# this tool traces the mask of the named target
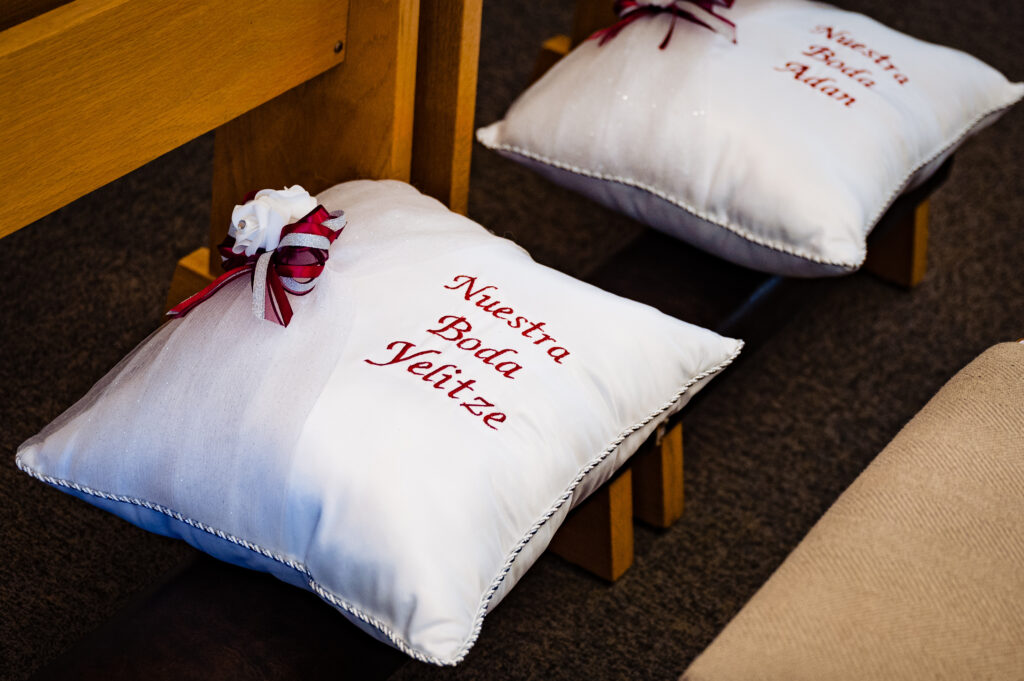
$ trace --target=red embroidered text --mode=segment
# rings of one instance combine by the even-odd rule
[[[492,429],[497,430],[497,424],[503,423],[507,417],[505,413],[495,409],[494,403],[478,395],[471,395],[475,390],[476,380],[455,378],[464,372],[454,364],[441,364],[436,357],[442,353],[438,350],[429,349],[413,351],[416,347],[414,343],[407,341],[394,341],[385,348],[393,353],[392,358],[382,361],[364,359],[366,363],[376,366],[404,365],[407,372],[416,376],[436,390],[444,391],[448,398],[457,401],[459,406],[475,417],[480,417],[483,424]]]
[[[812,29],[812,33],[824,34],[826,38],[835,42],[871,60],[881,68],[883,72],[891,73],[893,79],[901,85],[907,84],[909,79],[891,60],[891,56],[870,48],[863,43],[857,40],[845,30],[836,30],[833,26],[820,25]]]
[[[451,290],[463,289],[464,300],[475,303],[477,307],[487,312],[497,319],[504,321],[511,329],[522,330],[521,335],[531,340],[533,345],[540,346],[547,344],[546,352],[555,362],[561,364],[570,353],[567,349],[558,345],[556,338],[545,331],[546,322],[532,322],[524,316],[517,316],[513,308],[505,305],[494,296],[498,287],[491,285],[477,285],[477,276],[465,275],[458,275],[453,278],[453,285],[445,285],[444,288]]]
[[[512,354],[519,354],[512,348],[495,349],[484,347],[482,340],[466,335],[472,331],[472,326],[465,317],[446,315],[439,319],[437,328],[427,331],[447,341],[453,342],[457,348],[470,352],[488,366],[493,366],[497,372],[510,379],[514,379],[516,372],[522,369],[521,365],[508,359],[497,363],[493,360]]]
[[[794,79],[842,103],[849,108],[857,101],[853,96],[839,88],[833,78],[812,73],[809,66],[796,62],[789,62],[783,67],[776,67],[775,70],[793,73]]]

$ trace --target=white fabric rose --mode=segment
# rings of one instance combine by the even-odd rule
[[[255,255],[260,248],[270,251],[276,249],[279,243],[282,229],[287,225],[305,216],[317,206],[316,201],[305,189],[298,185],[280,190],[265,189],[258,192],[253,199],[233,209],[229,234],[235,238],[235,243],[232,248],[232,252],[239,253],[244,251],[247,256]]]

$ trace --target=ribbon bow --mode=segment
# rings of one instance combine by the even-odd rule
[[[261,249],[251,256],[234,252],[235,237],[229,236],[218,247],[226,272],[201,291],[182,302],[167,313],[172,318],[182,317],[234,279],[251,273],[253,295],[252,310],[255,317],[268,320],[287,327],[293,315],[286,293],[299,296],[307,294],[315,287],[316,279],[322,272],[329,255],[328,249],[341,232],[346,223],[343,211],[329,212],[319,204],[314,210],[296,222],[283,227],[279,245],[272,251]]]
[[[620,18],[618,22],[611,26],[600,30],[591,35],[588,39],[598,39],[599,46],[614,38],[628,25],[641,18],[669,12],[672,18],[668,32],[658,48],[664,50],[670,42],[677,18],[681,18],[727,36],[734,44],[736,41],[735,24],[724,17],[715,13],[714,9],[715,5],[729,9],[735,0],[675,0],[665,5],[654,5],[634,0],[615,0],[614,11]]]

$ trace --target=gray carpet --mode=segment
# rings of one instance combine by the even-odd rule
[[[958,153],[950,179],[933,198],[929,272],[923,284],[909,294],[862,273],[836,280],[803,282],[807,300],[768,341],[752,349],[691,406],[685,415],[687,509],[683,520],[666,532],[637,527],[636,564],[612,587],[553,557],[544,556],[487,621],[476,647],[458,669],[437,669],[408,661],[392,679],[673,679],[756,590],[833,500],[949,376],[992,343],[1024,336],[1024,172],[1024,107],[1018,107]],[[176,260],[204,241],[209,200],[211,141],[208,137],[189,144],[0,242],[6,273],[0,298],[0,531],[0,679],[24,679],[121,609],[193,553],[183,544],[153,536],[26,477],[13,467],[15,447],[67,407],[159,323],[164,293]],[[540,261],[584,277],[642,232],[642,228],[570,194],[477,147],[474,152],[470,215],[496,232],[516,239]],[[1016,80],[1024,80],[1024,5],[987,0],[971,3],[892,3],[881,0],[846,0],[840,3],[919,37],[969,51]],[[528,79],[539,42],[569,26],[570,2],[486,3],[476,119],[483,125],[497,119]],[[681,292],[700,296],[699,284],[680,277]]]

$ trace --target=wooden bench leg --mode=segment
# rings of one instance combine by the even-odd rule
[[[909,288],[916,286],[923,279],[927,264],[928,218],[928,202],[925,200],[913,207],[883,219],[869,237],[864,269],[887,281]]]
[[[625,468],[571,512],[552,540],[550,550],[565,559],[608,581],[616,581],[633,563],[632,476],[629,468]]]
[[[531,78],[531,83],[537,81],[552,67],[571,50],[571,38],[567,35],[556,35],[546,39],[542,45],[541,50],[535,62],[533,72]]]
[[[201,247],[179,260],[174,272],[168,292],[164,311],[169,310],[184,300],[201,290],[213,281],[215,275],[210,272],[210,250],[206,247]]]
[[[633,474],[633,511],[636,518],[651,525],[661,528],[669,527],[682,516],[684,508],[684,481],[682,423],[674,426],[666,432],[659,430],[657,437],[647,443],[634,455],[631,466]]]

